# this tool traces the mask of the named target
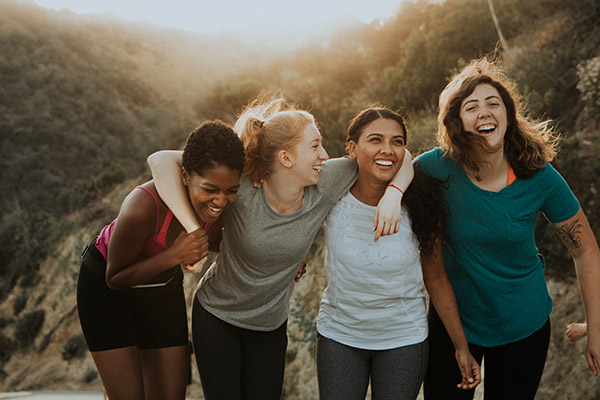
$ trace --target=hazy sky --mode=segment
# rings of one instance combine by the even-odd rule
[[[331,23],[350,18],[357,19],[362,22],[370,22],[376,19],[382,19],[393,15],[403,0],[224,0],[45,0],[34,0],[37,4],[43,7],[58,10],[66,8],[80,14],[111,14],[130,20],[150,22],[159,25],[206,33],[226,31],[248,32],[263,30],[279,30],[283,35],[301,28],[319,30]]]

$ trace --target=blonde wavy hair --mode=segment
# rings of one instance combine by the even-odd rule
[[[539,121],[532,119],[525,114],[524,106],[513,82],[508,79],[496,64],[483,58],[472,61],[448,83],[439,98],[439,107],[437,140],[444,152],[460,163],[463,169],[473,171],[478,180],[482,178],[479,174],[480,164],[477,158],[477,151],[488,150],[485,139],[471,133],[465,132],[460,115],[460,107],[465,98],[471,95],[479,84],[488,84],[498,91],[506,109],[508,125],[504,140],[504,152],[517,177],[521,179],[529,178],[537,171],[553,160],[558,150],[558,135],[549,126],[549,121]]]
[[[302,139],[302,134],[307,125],[315,123],[315,119],[309,112],[298,109],[281,97],[268,99],[261,96],[246,107],[235,123],[234,129],[242,141],[245,149],[246,159],[243,175],[249,177],[254,182],[259,182],[268,178],[273,169],[274,163],[280,150],[292,151]]]

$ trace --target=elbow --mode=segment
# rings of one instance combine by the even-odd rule
[[[147,158],[147,163],[151,169],[154,169],[159,162],[158,160],[159,160],[161,156],[160,151],[159,151],[149,155]]]
[[[117,291],[124,289],[113,279],[111,279],[107,277],[106,280],[106,284],[110,290]]]
[[[124,284],[120,278],[117,275],[113,274],[109,274],[108,271],[105,277],[105,281],[108,288],[114,291],[117,291],[125,289],[129,287],[129,286]]]

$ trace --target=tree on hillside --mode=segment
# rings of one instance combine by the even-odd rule
[[[504,50],[504,51],[508,53],[509,51],[508,43],[507,42],[503,35],[502,31],[500,27],[499,21],[496,15],[492,0],[487,0],[491,15],[498,35],[499,39]]]

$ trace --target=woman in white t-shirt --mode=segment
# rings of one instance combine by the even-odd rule
[[[441,222],[443,202],[440,187],[442,182],[418,172],[404,196],[401,223],[398,233],[380,238],[377,242],[372,240],[372,222],[379,202],[388,187],[402,191],[390,182],[404,161],[407,132],[405,124],[401,115],[382,107],[372,107],[362,111],[350,122],[347,139],[348,155],[357,161],[359,168],[358,178],[348,193],[338,201],[327,217],[325,225],[327,248],[325,263],[330,279],[321,302],[317,325],[318,335],[317,362],[320,399],[325,400],[364,400],[370,380],[373,399],[415,399],[425,375],[428,355],[428,331],[426,302],[422,287],[423,282],[454,343],[457,359],[463,378],[458,387],[472,390],[480,381],[480,368],[471,355],[459,317],[453,290],[446,274],[441,252]]]

